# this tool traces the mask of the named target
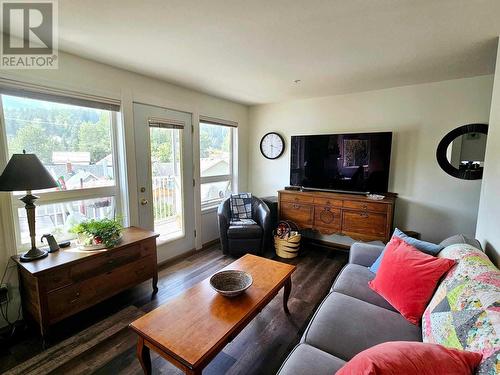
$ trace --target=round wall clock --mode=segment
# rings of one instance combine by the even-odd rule
[[[271,132],[264,135],[261,140],[260,145],[260,150],[263,156],[269,159],[277,159],[283,154],[285,145],[284,140],[282,136],[275,132]]]

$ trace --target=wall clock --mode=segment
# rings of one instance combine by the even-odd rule
[[[277,159],[283,154],[285,145],[284,140],[282,136],[275,132],[269,132],[262,137],[260,144],[260,150],[263,156],[269,159]]]

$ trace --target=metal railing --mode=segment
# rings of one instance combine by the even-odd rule
[[[177,180],[175,176],[153,176],[152,181],[153,202],[154,218],[155,222],[176,217],[178,214],[180,185],[179,181]]]

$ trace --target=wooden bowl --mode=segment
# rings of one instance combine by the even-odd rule
[[[218,272],[210,278],[210,284],[212,288],[222,295],[228,297],[233,297],[237,296],[241,294],[252,285],[253,281],[252,276],[246,272],[237,270],[227,270]]]

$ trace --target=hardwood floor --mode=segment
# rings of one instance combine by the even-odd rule
[[[291,349],[295,346],[316,308],[329,290],[334,279],[347,260],[347,254],[341,251],[316,248],[309,245],[299,258],[288,260],[278,259],[298,266],[292,278],[293,286],[288,305],[292,315],[288,316],[282,311],[282,290],[262,311],[204,370],[203,374],[275,374]],[[144,283],[59,323],[54,327],[49,345],[56,343],[71,336],[130,305],[134,305],[147,312],[166,302],[183,291],[234,261],[234,258],[223,255],[217,245],[161,268],[159,273],[158,294],[151,300],[151,282]],[[141,374],[142,370],[135,356],[135,346],[136,336],[131,330],[127,329],[109,338],[61,366],[53,374]],[[14,344],[0,352],[0,374],[42,351],[42,344],[34,329],[30,328],[21,333]],[[153,374],[181,374],[178,370],[163,359],[152,354]],[[271,252],[267,257],[274,257]]]

